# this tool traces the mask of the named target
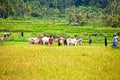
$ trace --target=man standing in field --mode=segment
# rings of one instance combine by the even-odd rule
[[[107,37],[105,36],[104,42],[105,40],[105,46],[107,46]]]
[[[58,46],[61,46],[62,44],[62,37],[58,37]]]
[[[24,37],[24,33],[25,32],[21,31],[21,36]]]
[[[54,40],[52,36],[51,35],[49,39],[49,43],[51,46],[54,42]]]
[[[117,46],[118,41],[117,38],[118,40],[116,33],[113,37],[113,45],[112,46],[116,48]]]
[[[92,43],[92,37],[90,35],[89,40],[89,45],[93,44]]]
[[[6,38],[8,33],[5,31],[4,34],[4,38]]]

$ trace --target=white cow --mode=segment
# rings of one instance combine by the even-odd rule
[[[71,38],[67,38],[67,45],[70,46],[68,45],[73,44],[75,47],[77,44],[78,40],[76,38],[72,39]]]
[[[31,44],[38,44],[39,43],[39,39],[36,37],[34,38],[28,38],[28,42]]]
[[[42,39],[43,45],[50,43],[49,42],[49,37],[44,36]]]

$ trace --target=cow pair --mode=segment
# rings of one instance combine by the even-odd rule
[[[48,44],[46,45],[50,44],[53,44],[54,42],[54,40],[52,36],[48,37],[45,35],[44,36],[40,36],[33,38],[29,38],[28,41],[30,44],[44,44],[42,45]]]
[[[72,45],[76,46],[79,41],[80,46],[81,44],[82,46],[82,38],[79,38],[79,39],[76,37],[73,38],[73,39],[69,37],[66,39],[64,39],[64,45],[68,45],[66,46]]]

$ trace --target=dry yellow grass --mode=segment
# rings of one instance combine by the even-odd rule
[[[0,46],[0,80],[120,80],[120,50],[118,49],[114,49],[110,47],[94,46],[79,46],[75,47],[71,46],[67,47],[63,46],[62,47],[54,46],[49,46],[31,45],[4,45]]]

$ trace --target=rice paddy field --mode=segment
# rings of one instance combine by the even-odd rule
[[[0,36],[3,36],[5,30],[11,33],[12,34],[8,37],[4,38],[4,42],[3,45],[0,45],[0,80],[120,80],[120,50],[119,45],[120,47],[120,42],[118,42],[118,48],[111,48],[113,35],[114,34],[118,33],[120,36],[120,28],[101,27],[95,26],[72,26],[65,24],[55,24],[49,21],[44,23],[44,22],[35,21],[37,22],[24,21],[18,21],[0,20]],[[40,45],[34,44],[36,45],[32,45],[28,44],[27,39],[30,37],[35,37],[43,34],[47,34],[47,36],[48,36],[52,35],[54,38],[58,36],[59,35],[64,37],[68,37],[69,36],[73,38],[75,34],[76,35],[83,38],[83,43],[82,45],[72,46],[57,46],[57,43],[51,46]],[[104,45],[104,36],[107,36],[108,41],[108,45],[106,48]],[[88,40],[89,36],[92,36],[93,41],[92,45],[88,45]],[[24,37],[21,37],[21,31],[24,31]]]
[[[4,32],[8,32],[10,34],[9,37],[4,38],[5,42],[9,44],[9,42],[13,42],[12,43],[16,42],[20,43],[18,42],[27,42],[28,40],[28,38],[32,37],[36,37],[40,35],[46,34],[48,36],[52,35],[55,38],[59,37],[57,36],[62,36],[63,38],[67,38],[69,35],[72,39],[74,36],[75,35],[77,35],[78,38],[81,37],[83,38],[83,43],[84,43],[83,45],[89,44],[88,43],[89,36],[91,36],[93,40],[93,45],[104,45],[104,37],[107,36],[109,46],[110,44],[111,46],[113,39],[113,35],[115,34],[119,34],[120,36],[120,28],[113,28],[105,26],[73,26],[66,24],[68,23],[63,23],[66,21],[59,21],[59,23],[55,23],[51,21],[47,20],[49,21],[36,20],[38,21],[34,20],[30,21],[10,20],[0,20],[0,36],[3,36],[4,34]],[[21,37],[21,31],[25,32],[24,33],[24,37]]]
[[[0,48],[0,80],[120,80],[120,49],[115,49],[111,47],[95,46],[59,46],[50,46],[34,45],[24,44],[22,45],[17,44],[13,45],[1,45]]]

